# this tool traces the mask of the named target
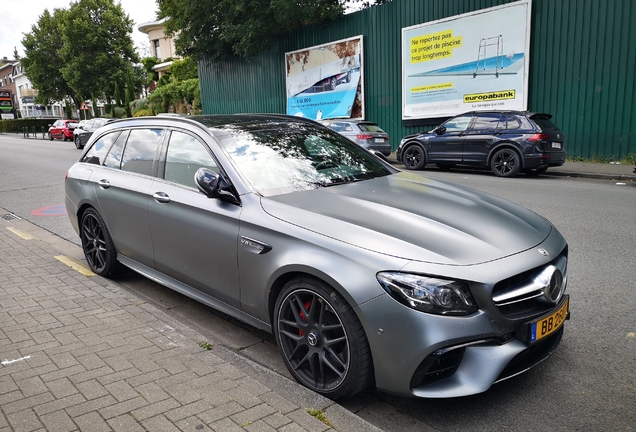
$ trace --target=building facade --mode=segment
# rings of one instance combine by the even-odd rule
[[[157,72],[159,76],[159,78],[168,71],[173,59],[178,57],[175,52],[174,39],[166,34],[165,22],[167,18],[160,19],[162,20],[143,23],[138,28],[139,31],[148,35],[151,51],[151,55],[155,57],[159,60],[166,60],[154,66],[153,70]]]

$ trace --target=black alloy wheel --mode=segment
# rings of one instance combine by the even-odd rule
[[[49,132],[48,134],[48,138],[51,142],[53,139],[53,137],[51,133]]]
[[[502,149],[496,152],[492,158],[491,163],[491,169],[494,174],[500,177],[515,177],[519,172],[521,167],[520,158],[515,150],[505,148],[507,149]]]
[[[404,152],[402,156],[402,160],[406,168],[410,170],[420,170],[425,166],[426,162],[426,158],[423,150],[418,144],[414,144],[407,147]]]
[[[65,143],[68,139],[64,133],[62,133],[62,138]]]
[[[79,135],[75,135],[74,139],[75,147],[78,149],[82,149],[83,147],[80,143],[80,139]]]
[[[110,235],[101,216],[92,208],[85,211],[81,219],[81,229],[80,233],[83,251],[90,268],[93,272],[101,276],[112,276],[121,272],[121,265],[117,260],[117,255]]]
[[[354,311],[334,289],[320,281],[308,278],[296,278],[285,285],[277,300],[275,308],[274,325],[275,336],[284,361],[290,372],[300,383],[317,392],[334,400],[351,396],[361,391],[370,384],[372,376],[372,363],[368,341],[361,324]]]

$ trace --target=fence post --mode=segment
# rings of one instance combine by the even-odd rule
[[[28,127],[24,126],[26,127],[23,127],[23,137],[26,138],[28,137]]]

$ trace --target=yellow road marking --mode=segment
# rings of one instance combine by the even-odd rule
[[[38,238],[30,234],[11,227],[6,227],[8,230],[25,240],[39,240]]]
[[[83,275],[88,277],[95,276],[95,274],[88,267],[81,263],[71,258],[61,255],[57,255],[59,256],[55,256],[56,259],[70,267],[78,272]]]

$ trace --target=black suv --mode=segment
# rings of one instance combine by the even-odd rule
[[[542,173],[552,166],[561,166],[565,162],[564,133],[550,121],[550,114],[513,111],[506,112],[494,111],[492,112],[468,112],[452,118],[430,131],[407,136],[402,139],[397,150],[397,160],[403,163],[407,169],[415,170],[424,168],[427,163],[435,163],[440,169],[449,169],[459,164],[466,165],[489,167],[495,175],[503,177],[514,177],[521,171],[529,175]]]

